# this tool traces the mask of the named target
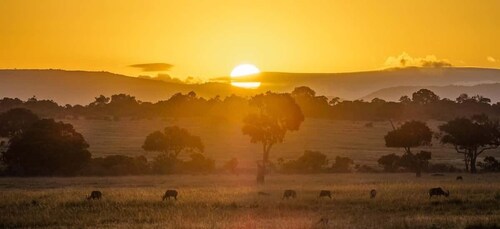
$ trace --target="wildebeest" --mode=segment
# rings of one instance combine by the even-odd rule
[[[283,199],[296,198],[296,191],[292,190],[285,190],[283,196],[282,200]]]
[[[372,198],[372,199],[376,197],[377,193],[378,192],[374,189],[373,188],[370,192],[370,198]]]
[[[429,191],[429,198],[431,198],[433,196],[439,196],[444,195],[442,196],[448,197],[449,195],[449,191],[445,192],[442,188],[438,187],[439,188],[431,188]]]
[[[258,195],[264,196],[268,196],[271,194],[266,192],[260,191],[259,190]]]
[[[330,199],[332,198],[331,195],[331,191],[327,190],[321,190],[319,194],[320,199],[322,197],[329,197]]]
[[[89,197],[87,197],[88,200],[92,199],[96,199],[100,200],[102,197],[102,192],[98,191],[92,191]]]
[[[463,180],[463,177],[462,176],[458,176],[457,175],[456,180]]]
[[[178,192],[175,190],[167,190],[163,196],[162,199],[162,201],[166,199],[170,199],[170,197],[172,197],[176,200],[177,200]]]

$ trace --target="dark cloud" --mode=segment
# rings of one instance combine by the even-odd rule
[[[171,67],[173,67],[173,65],[166,63],[148,63],[144,64],[140,64],[130,65],[130,67],[138,68],[142,70],[144,72],[153,72],[166,71],[170,70]]]

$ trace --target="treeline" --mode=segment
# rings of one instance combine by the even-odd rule
[[[155,103],[138,101],[134,96],[123,94],[114,95],[110,97],[100,96],[96,97],[94,102],[87,105],[69,105],[62,106],[51,100],[40,100],[34,97],[25,101],[18,99],[6,98],[0,99],[0,112],[4,112],[13,108],[27,108],[42,117],[47,117],[61,119],[83,118],[88,119],[113,120],[128,119],[146,119],[170,117],[174,118],[189,117],[207,117],[240,120],[253,108],[249,105],[249,98],[234,95],[223,98],[218,96],[208,99],[197,96],[194,91],[186,94],[178,93],[166,100],[159,101]],[[341,120],[406,120],[411,119],[426,120],[431,119],[447,121],[459,116],[470,116],[474,114],[482,113],[492,117],[500,116],[500,103],[492,104],[490,99],[478,95],[470,96],[464,93],[454,100],[442,99],[430,90],[422,89],[409,96],[402,96],[398,102],[390,102],[376,98],[370,101],[354,100],[356,101],[342,100],[337,97],[329,99],[325,96],[318,96],[315,91],[307,87],[297,87],[290,94],[301,108],[305,117]]]

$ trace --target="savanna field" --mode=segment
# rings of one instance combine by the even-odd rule
[[[475,228],[500,224],[500,178],[493,174],[470,175],[466,174],[445,174],[441,176],[432,176],[426,174],[421,178],[415,178],[414,174],[405,173],[401,174],[342,174],[320,175],[269,175],[265,185],[256,185],[254,175],[193,175],[125,177],[33,178],[0,178],[2,193],[0,197],[0,227],[5,228],[27,227],[32,228],[80,228],[84,227],[97,228],[468,228]],[[429,200],[428,189],[435,187],[440,187],[451,192],[449,197],[433,197]],[[162,196],[166,189],[175,189],[179,191],[178,200],[161,201]],[[296,189],[297,199],[282,200],[283,189]],[[92,190],[101,190],[103,195],[102,200],[85,200]],[[332,199],[318,198],[319,190],[332,190]],[[370,199],[369,192],[372,188],[379,192],[374,199]],[[455,181],[457,175],[463,175],[464,181]],[[269,196],[256,195],[259,191],[268,192]],[[328,219],[328,224],[321,223],[320,219]]]
[[[90,145],[89,149],[94,157],[99,157],[111,155],[120,155],[135,156],[144,155],[149,158],[153,158],[157,154],[145,152],[141,147],[147,135],[151,132],[175,125],[185,128],[192,134],[200,137],[205,147],[204,154],[209,157],[215,159],[217,166],[232,158],[238,158],[240,168],[255,168],[255,161],[262,158],[262,148],[260,144],[251,144],[248,136],[243,135],[241,129],[243,124],[241,120],[231,120],[204,118],[180,118],[178,119],[129,120],[113,121],[79,119],[81,120],[62,120],[72,124],[78,132],[82,133]],[[275,162],[278,158],[295,159],[303,154],[305,150],[314,150],[319,151],[327,155],[329,159],[333,159],[337,156],[344,156],[352,158],[356,164],[365,164],[377,167],[377,160],[380,156],[391,153],[402,154],[403,150],[385,147],[384,137],[392,128],[389,121],[379,122],[357,121],[343,121],[307,118],[302,124],[298,131],[287,133],[283,144],[278,144],[273,147],[270,159]],[[463,167],[462,156],[455,151],[452,147],[440,144],[439,140],[433,139],[432,146],[421,148],[432,152],[432,158],[431,163],[445,163],[454,165],[458,167]],[[431,120],[427,122],[432,130],[438,132],[437,126],[443,123]],[[487,152],[483,155],[495,155],[495,152]],[[366,123],[371,123],[373,127],[367,127]],[[187,153],[179,156],[188,157]],[[396,121],[395,125],[402,124]]]

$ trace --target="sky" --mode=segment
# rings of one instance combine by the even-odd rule
[[[0,0],[0,68],[58,69],[108,71],[133,76],[163,73],[183,79],[189,76],[204,80],[214,77],[227,76],[236,65],[244,63],[254,64],[262,71],[299,72],[348,72],[374,70],[401,65],[420,65],[427,60],[458,66],[468,66],[500,68],[500,0],[421,0],[417,1],[367,0],[287,0],[283,1],[263,0],[234,1],[226,0],[174,0],[170,1],[114,0]]]

